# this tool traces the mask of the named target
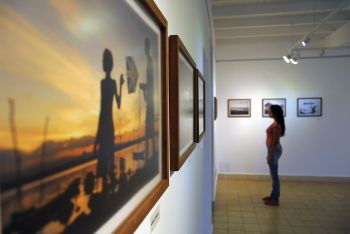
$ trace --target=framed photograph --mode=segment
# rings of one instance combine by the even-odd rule
[[[317,117],[322,116],[322,99],[321,97],[318,97],[314,98],[297,98],[297,116],[300,117]]]
[[[277,98],[273,99],[262,99],[262,117],[269,117],[269,107],[272,105],[277,105],[281,106],[281,107],[283,111],[284,117],[286,117],[286,99],[284,98]]]
[[[196,64],[180,39],[177,35],[171,35],[169,39],[169,61],[170,65],[169,69],[170,87],[169,91],[170,105],[169,109],[170,113],[170,164],[171,170],[175,171],[179,170],[194,149],[195,147],[195,96],[194,94],[195,90],[196,68]]]
[[[198,69],[197,68],[195,83],[195,104],[196,116],[195,118],[196,122],[195,131],[196,129],[195,138],[195,142],[200,142],[204,135],[205,129],[205,81],[202,75]]]
[[[251,99],[228,99],[228,117],[251,117]]]
[[[216,120],[218,115],[218,106],[217,99],[218,98],[214,97],[214,120]]]
[[[0,27],[0,34],[7,37],[0,37],[1,55],[6,58],[0,65],[1,82],[0,89],[0,107],[4,114],[0,116],[0,131],[1,223],[2,233],[133,233],[169,185],[167,123],[168,96],[167,59],[168,48],[167,21],[152,0],[128,1],[106,1],[102,4],[95,1],[19,1],[3,0],[0,9],[6,20],[5,27]],[[84,21],[98,17],[93,24]]]

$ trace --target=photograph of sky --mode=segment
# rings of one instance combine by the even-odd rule
[[[109,192],[109,197],[119,198],[119,203],[111,204],[106,213],[105,217],[101,217],[98,223],[86,228],[95,229],[104,222],[107,217],[114,213],[135,193],[146,183],[159,173],[159,139],[161,100],[160,34],[158,28],[144,12],[137,11],[125,1],[75,0],[6,0],[0,2],[0,154],[2,161],[0,168],[2,195],[1,199],[2,225],[6,227],[4,234],[9,230],[16,230],[16,222],[27,223],[25,214],[31,211],[39,218],[46,215],[46,210],[55,207],[65,207],[66,216],[58,218],[50,218],[43,224],[34,220],[33,232],[52,233],[78,227],[79,219],[88,218],[84,221],[101,216],[99,209]],[[11,220],[13,213],[24,219]],[[77,212],[79,206],[85,208],[86,213]],[[107,115],[111,123],[105,125]],[[107,76],[110,82],[103,82]],[[128,182],[132,189],[126,189]],[[111,141],[107,147],[106,141]],[[107,154],[111,155],[107,161]]]

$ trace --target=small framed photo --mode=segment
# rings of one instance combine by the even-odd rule
[[[251,117],[251,100],[249,99],[228,99],[228,117]]]
[[[318,98],[297,98],[297,116],[300,117],[317,117],[322,116],[322,98],[320,97],[316,97]]]
[[[272,99],[262,99],[262,117],[269,117],[269,107],[272,105],[278,105],[282,107],[284,117],[286,117],[286,99],[284,98],[276,98]]]

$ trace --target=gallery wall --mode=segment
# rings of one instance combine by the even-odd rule
[[[280,162],[280,175],[303,176],[344,177],[350,177],[350,150],[348,146],[350,127],[348,122],[350,111],[350,93],[348,89],[350,85],[350,58],[326,58],[302,60],[298,65],[287,64],[281,59],[277,59],[290,47],[290,42],[282,43],[274,43],[223,45],[217,46],[216,83],[216,93],[218,100],[218,118],[215,124],[215,163],[219,173],[265,175],[269,174],[266,162],[265,130],[273,120],[262,117],[262,98],[287,98],[286,135],[280,140],[284,151]],[[296,117],[297,101],[298,97],[323,97],[323,117]],[[251,118],[227,118],[227,99],[236,99],[246,98],[251,99]],[[257,60],[247,61],[241,60],[255,58]]]
[[[210,69],[204,65],[210,63],[210,49],[211,27],[208,18],[208,11],[206,0],[199,0],[191,1],[181,0],[177,1],[165,0],[157,0],[156,3],[168,21],[168,35],[178,34],[179,36],[194,60],[199,70],[204,74],[206,85],[206,131],[204,137],[179,171],[171,172],[169,187],[139,227],[135,232],[139,234],[150,233],[158,234],[167,233],[171,234],[186,233],[211,233],[212,228],[211,223],[211,206],[213,190],[212,175],[212,142],[213,132],[211,124],[211,116],[212,112],[210,95],[212,97],[212,81],[210,75]],[[152,231],[150,223],[152,216],[158,208],[159,209],[160,219]]]

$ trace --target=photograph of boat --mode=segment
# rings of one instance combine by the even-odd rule
[[[298,98],[297,101],[297,116],[300,117],[313,117],[322,116],[322,98]]]

